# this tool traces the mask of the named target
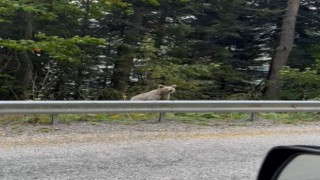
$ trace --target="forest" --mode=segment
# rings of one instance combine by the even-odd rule
[[[320,94],[320,0],[118,0],[0,0],[0,100],[129,100],[133,95],[156,88],[159,84],[170,85],[177,84],[177,90],[171,99],[178,100],[302,100],[318,99]]]

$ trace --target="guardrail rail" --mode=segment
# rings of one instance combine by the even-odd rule
[[[160,120],[164,120],[164,113],[169,112],[248,112],[252,113],[259,112],[320,112],[320,101],[232,101],[234,100],[227,101],[224,100],[220,101],[0,101],[0,114],[52,114],[54,124],[59,114],[75,114],[98,113],[135,113],[160,112]],[[253,113],[251,117],[255,117]]]

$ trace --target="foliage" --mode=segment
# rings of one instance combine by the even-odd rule
[[[7,74],[0,74],[0,94],[9,94],[11,89],[13,88],[15,84],[14,77],[11,76]]]
[[[261,99],[263,91],[263,83],[267,76],[269,61],[273,54],[279,30],[277,26],[281,20],[286,4],[286,0],[277,1],[261,0],[252,1],[246,0],[230,0],[226,1],[202,0],[100,0],[93,1],[42,0],[1,0],[0,5],[0,99],[12,100],[16,99],[59,100],[80,99],[102,99],[122,100],[134,94],[153,89],[159,84],[178,84],[177,92],[173,95],[173,99]],[[317,97],[318,82],[315,62],[319,57],[319,9],[316,1],[303,1],[297,23],[295,46],[288,65],[282,80],[284,85],[281,93],[284,99],[308,99]],[[121,92],[113,83],[114,76],[124,76],[125,92]],[[121,67],[115,66],[120,60],[127,60]],[[127,75],[119,73],[126,71]]]
[[[298,99],[302,100],[311,99],[317,99],[319,98],[320,90],[320,77],[319,75],[320,71],[319,66],[320,68],[320,60],[316,60],[316,61],[315,65],[311,68],[307,68],[301,71],[298,69],[293,69],[288,67],[282,70],[281,73],[282,88],[281,95],[282,93],[282,98],[290,100]]]
[[[47,36],[43,33],[35,34],[35,38],[39,39],[39,41],[20,39],[22,40],[0,40],[0,46],[8,49],[14,51],[20,51],[27,50],[33,53],[40,54],[42,50],[55,60],[64,60],[72,62],[79,61],[75,57],[82,52],[79,46],[84,44],[87,45],[92,44],[96,45],[101,44],[101,45],[105,43],[103,39],[99,39],[90,37],[89,36],[83,37],[76,36],[72,38],[68,39],[63,38],[55,36]]]

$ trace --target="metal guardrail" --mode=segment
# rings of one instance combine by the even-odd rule
[[[156,112],[162,112],[162,116],[166,112],[252,112],[320,112],[320,101],[0,101],[0,114],[54,114],[52,115],[63,114],[108,113],[115,113]]]
[[[320,101],[0,101],[0,114],[65,114],[88,113],[106,113],[110,112],[117,113],[142,112],[303,112],[313,112],[320,111]]]

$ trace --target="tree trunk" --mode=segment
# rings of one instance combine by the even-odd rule
[[[84,75],[85,63],[83,63],[87,60],[83,59],[86,57],[82,57],[80,61],[80,63],[77,67],[77,76],[75,82],[75,86],[74,99],[77,100],[82,98],[83,87],[84,77],[85,79]],[[85,11],[82,24],[82,35],[83,37],[87,35],[87,30],[89,27],[89,23],[90,5],[90,0],[82,0],[82,5]]]
[[[131,71],[133,67],[133,60],[135,57],[139,47],[138,48],[138,43],[140,39],[141,35],[141,31],[140,27],[142,26],[143,18],[143,10],[139,8],[140,9],[135,9],[134,14],[130,15],[128,19],[130,19],[129,20],[125,28],[123,44],[117,49],[118,57],[115,63],[111,81],[112,85],[112,87],[124,95],[125,95],[126,90],[129,82]]]
[[[290,53],[294,44],[294,38],[296,19],[298,12],[300,4],[300,0],[288,0],[288,2],[286,12],[282,22],[282,26],[280,36],[280,41],[278,46],[275,51],[274,55],[271,62],[269,73],[267,80],[267,85],[265,93],[265,98],[271,100],[278,99],[279,83],[277,83],[278,78],[279,76],[279,72],[286,64]]]
[[[19,83],[20,83],[21,87],[22,87],[21,92],[17,93],[19,97],[19,98],[24,99],[28,98],[30,96],[29,91],[29,87],[30,89],[33,73],[33,64],[31,60],[27,51],[25,50],[23,51],[22,51],[20,56],[18,56],[20,65],[18,71],[17,69],[16,78]],[[25,38],[28,39],[32,39],[33,35],[32,15],[31,12],[26,12],[25,14],[26,16],[26,20],[25,18],[26,23]]]

